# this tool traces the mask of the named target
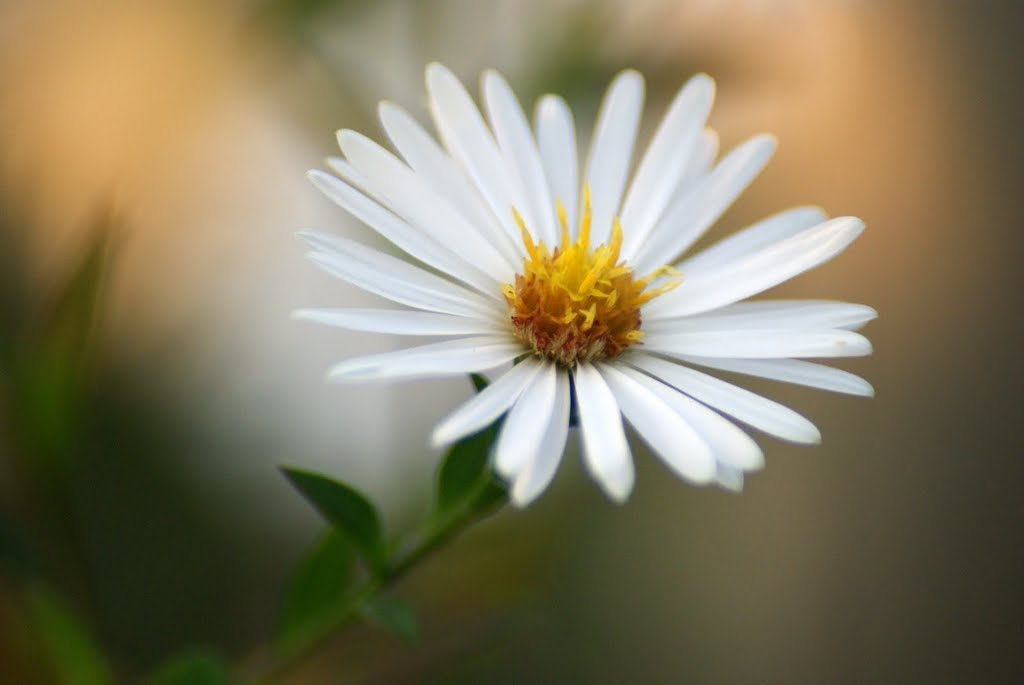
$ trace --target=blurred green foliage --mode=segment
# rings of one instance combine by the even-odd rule
[[[236,681],[223,661],[215,653],[202,649],[195,649],[184,653],[174,658],[160,668],[151,680],[151,685],[233,685]]]
[[[42,586],[35,586],[28,589],[27,596],[33,630],[41,647],[44,662],[57,685],[110,685],[114,682],[111,670],[87,628],[52,590]]]

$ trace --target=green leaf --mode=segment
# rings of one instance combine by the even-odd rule
[[[372,503],[356,489],[317,473],[282,466],[281,471],[290,482],[314,505],[330,524],[338,529],[362,555],[374,573],[379,576],[384,575],[387,564],[387,552],[378,513]]]
[[[19,336],[16,342],[10,383],[12,387],[12,409],[16,414],[18,436],[40,472],[48,477],[61,477],[71,464],[79,422],[85,405],[92,349],[103,301],[103,287],[110,269],[111,237],[116,222],[106,213],[96,220],[91,237],[75,265],[70,270],[45,307],[33,317],[33,325]]]
[[[319,537],[292,575],[287,588],[275,638],[280,647],[285,649],[318,632],[345,609],[348,598],[347,589],[351,574],[353,555],[351,545],[347,539],[335,529],[331,528]]]
[[[176,657],[161,667],[151,680],[152,685],[231,685],[235,682],[227,668],[219,657],[205,649],[194,649]]]
[[[56,594],[42,587],[35,587],[28,591],[28,604],[34,633],[57,685],[112,685],[114,681],[111,670],[101,652],[86,628]]]
[[[435,514],[443,515],[457,508],[466,507],[481,510],[491,507],[505,496],[505,489],[494,477],[489,468],[489,455],[503,419],[499,419],[486,429],[462,439],[450,448],[440,466],[438,472]],[[487,380],[475,374],[471,378],[478,392],[486,386]]]
[[[26,545],[21,533],[4,510],[0,508],[0,573],[14,577],[28,576],[34,570],[31,563]]]
[[[378,595],[364,602],[361,608],[361,612],[364,617],[377,623],[409,644],[416,644],[419,640],[418,622],[415,611],[407,602],[394,597]]]

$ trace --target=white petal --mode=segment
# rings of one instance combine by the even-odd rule
[[[700,331],[681,333],[656,333],[644,337],[644,349],[674,356],[704,356],[734,358],[785,358],[792,357],[825,358],[862,356],[870,354],[872,350],[870,342],[863,336],[855,332],[843,330],[818,330],[765,329],[753,330]]]
[[[625,365],[617,365],[615,368],[655,394],[668,406],[678,413],[689,426],[693,428],[704,442],[709,446],[716,461],[725,463],[733,467],[748,470],[763,468],[764,456],[759,447],[746,433],[731,422],[693,399],[660,381]]]
[[[349,359],[334,366],[328,371],[328,381],[362,381],[388,379],[410,379],[469,373],[495,368],[522,354],[524,350],[520,344],[509,341],[507,336],[480,336],[447,341],[390,352]]]
[[[446,417],[435,429],[431,438],[431,443],[435,448],[455,443],[462,438],[486,428],[512,406],[540,370],[541,365],[534,357],[529,357],[513,367]]]
[[[872,308],[864,305],[820,300],[767,300],[736,303],[703,314],[675,319],[656,319],[645,323],[644,330],[649,334],[656,332],[682,332],[702,330],[731,330],[775,328],[816,329],[834,328],[856,330],[877,317],[877,312]]]
[[[361,192],[334,176],[318,170],[312,170],[307,174],[312,183],[328,197],[356,218],[411,256],[474,287],[480,291],[490,295],[499,292],[497,281],[447,248],[438,244],[422,231],[417,230],[401,219],[369,198]],[[345,168],[338,164],[339,160],[334,160],[336,167]]]
[[[538,102],[535,114],[535,125],[538,145],[553,200],[561,202],[565,210],[568,228],[572,234],[577,225],[577,203],[579,196],[577,147],[574,124],[571,110],[562,98],[548,94]]]
[[[527,226],[533,235],[550,247],[558,244],[559,231],[548,185],[538,149],[521,106],[504,78],[495,71],[487,71],[483,78],[484,99],[493,130],[504,159],[517,176],[521,187],[525,192],[526,206],[516,207],[527,222]]]
[[[620,504],[628,497],[633,487],[635,475],[631,455],[622,424],[620,409],[615,397],[597,370],[591,364],[578,364],[574,371],[574,388],[582,437],[585,466],[609,497]]]
[[[538,456],[552,414],[555,407],[558,370],[553,362],[543,361],[540,370],[527,386],[509,412],[500,431],[495,448],[494,459],[495,471],[504,478],[511,480],[523,469],[529,467]]]
[[[333,275],[362,289],[411,307],[456,315],[498,320],[498,307],[478,294],[396,258],[350,240],[311,232],[298,234],[317,250],[307,255],[315,264]]]
[[[705,128],[689,161],[680,182],[677,192],[682,194],[692,182],[708,173],[717,157],[719,149],[719,137],[716,131],[710,128]]]
[[[426,80],[431,112],[440,135],[451,155],[465,168],[496,217],[514,243],[518,243],[519,232],[512,215],[512,208],[524,204],[523,199],[509,175],[497,145],[472,99],[461,83],[448,69],[434,62],[426,68]]]
[[[690,357],[680,355],[681,360],[709,368],[748,375],[826,390],[847,394],[872,397],[875,391],[867,381],[847,371],[807,361],[792,359],[729,359],[709,357]]]
[[[383,148],[364,136],[349,130],[339,131],[339,143],[348,160],[363,174],[374,193],[386,199],[391,208],[417,227],[426,232],[437,242],[459,252],[464,258],[501,281],[513,274],[518,265],[511,262],[482,234],[418,175]]]
[[[832,220],[744,256],[710,267],[705,271],[683,266],[683,283],[674,290],[652,301],[644,310],[644,315],[651,319],[676,317],[698,313],[730,304],[763,291],[827,261],[845,249],[863,230],[863,222],[850,216]]]
[[[498,250],[508,259],[517,259],[519,254],[518,242],[513,242],[457,163],[449,157],[435,140],[405,111],[393,103],[382,102],[378,109],[382,125],[395,147],[412,169],[424,179],[431,187],[448,200],[453,208],[462,213],[466,220],[487,236]]]
[[[759,134],[732,150],[710,173],[689,187],[683,195],[670,206],[656,226],[651,230],[649,239],[639,246],[631,261],[637,273],[646,273],[662,265],[672,262],[706,232],[766,165],[776,146],[775,137]]]
[[[555,404],[544,436],[536,457],[516,476],[511,493],[512,504],[521,507],[526,506],[542,493],[550,483],[557,469],[566,445],[569,425],[570,401],[570,386],[568,373],[560,370],[557,374],[557,383]]]
[[[791,409],[771,400],[712,376],[679,364],[645,354],[636,353],[623,358],[627,362],[709,406],[770,435],[793,442],[804,444],[817,444],[822,440],[818,429],[807,419]]]
[[[454,336],[461,335],[503,333],[503,327],[490,320],[463,317],[432,312],[385,309],[349,309],[302,309],[293,313],[293,318],[312,321],[350,330],[401,335],[413,335],[417,336],[440,335]]]
[[[630,374],[624,373],[616,364],[601,364],[596,366],[610,388],[623,414],[640,436],[658,455],[666,465],[682,478],[698,484],[710,483],[714,478],[716,470],[716,460],[709,445],[690,424],[660,397]]]
[[[585,177],[590,188],[592,199],[592,217],[591,242],[596,245],[606,242],[610,233],[613,218],[618,212],[629,168],[639,120],[643,104],[644,84],[640,74],[630,69],[621,73],[610,85],[599,112]]]
[[[699,74],[691,79],[678,93],[654,135],[642,159],[622,207],[621,218],[623,226],[628,227],[622,248],[622,255],[628,262],[647,238],[651,230],[664,211],[681,182],[697,146],[714,97],[714,81],[705,74]]]
[[[717,465],[715,480],[717,484],[726,489],[737,493],[743,490],[744,478],[744,474],[743,470],[720,462]]]
[[[758,222],[725,238],[681,263],[680,267],[685,268],[687,272],[703,273],[711,270],[713,266],[730,262],[821,224],[828,220],[823,210],[817,207],[797,207],[779,213]]]

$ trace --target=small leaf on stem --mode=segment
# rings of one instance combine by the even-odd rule
[[[476,510],[487,509],[505,496],[505,489],[494,477],[489,468],[489,456],[503,419],[499,419],[482,431],[462,439],[450,448],[438,470],[438,476],[435,515],[443,516],[457,508],[466,507]],[[481,376],[472,374],[471,379],[478,392],[486,388],[487,380]]]
[[[387,553],[379,516],[373,504],[361,493],[350,486],[317,473],[282,466],[282,473],[314,506],[332,526],[348,539],[364,558],[374,574],[380,576],[385,573],[387,565]]]
[[[286,649],[320,630],[345,609],[348,598],[347,592],[353,559],[351,544],[339,531],[331,528],[318,538],[294,572],[288,584],[275,638],[281,648]]]
[[[416,644],[419,640],[418,622],[414,609],[406,602],[398,598],[382,595],[378,595],[364,602],[360,610],[363,616],[377,623],[409,644]]]

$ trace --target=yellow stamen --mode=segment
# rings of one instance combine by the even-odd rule
[[[556,200],[556,209],[561,230],[561,239],[560,246],[563,251],[568,248],[571,239],[570,236],[566,211],[564,206],[560,200]]]
[[[556,210],[561,231],[561,242],[552,253],[544,244],[535,243],[522,216],[513,209],[513,217],[519,228],[526,254],[521,272],[513,283],[502,287],[509,309],[515,334],[537,353],[569,368],[580,361],[613,358],[642,340],[640,309],[643,304],[677,286],[681,281],[680,273],[669,267],[662,267],[639,279],[635,279],[629,266],[619,261],[624,232],[618,217],[613,220],[609,242],[591,250],[590,244],[592,210],[590,189],[586,185],[583,190],[579,232],[576,240],[572,242],[565,207],[556,201]]]

